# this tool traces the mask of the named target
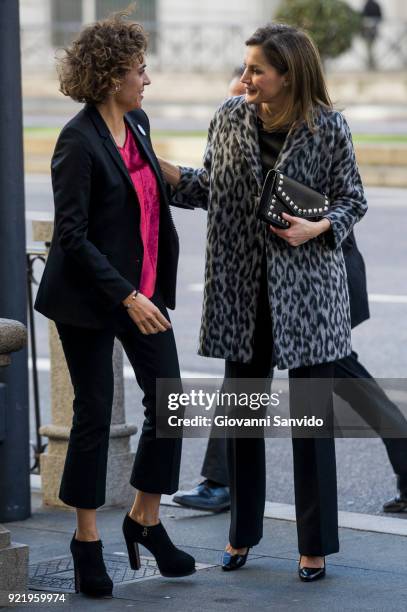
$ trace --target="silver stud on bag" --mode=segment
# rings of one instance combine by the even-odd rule
[[[320,212],[323,212],[323,210],[324,209],[320,208],[319,207],[318,212],[322,213]]]
[[[284,191],[282,192],[282,196],[284,196],[285,198],[286,195]]]
[[[278,190],[279,191],[283,190],[282,189],[279,185]]]
[[[328,210],[328,206],[325,206],[325,210]]]

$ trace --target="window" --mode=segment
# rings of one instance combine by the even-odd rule
[[[82,0],[69,0],[69,3],[65,0],[51,0],[52,45],[59,47],[69,44],[79,31],[82,25]]]
[[[141,23],[142,23],[149,35],[149,51],[154,53],[157,48],[157,0],[137,0],[133,19]],[[126,0],[95,0],[96,4],[96,19],[102,19],[107,17],[110,13],[127,8],[130,2]]]
[[[80,30],[83,24],[84,16],[86,12],[83,8],[84,3],[90,4],[91,11],[94,15],[95,19],[103,19],[113,12],[127,8],[131,0],[50,0],[51,12],[52,36],[52,42],[53,46],[62,47],[70,43]],[[149,34],[149,50],[154,51],[156,49],[157,31],[157,0],[137,0],[134,19],[141,22],[145,27]]]
[[[149,23],[154,23],[156,20],[156,0],[138,0],[136,3],[136,7],[134,15],[136,20],[141,22],[148,27]],[[96,19],[103,19],[113,12],[124,9],[131,3],[126,0],[96,0]]]

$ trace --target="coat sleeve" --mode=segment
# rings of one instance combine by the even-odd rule
[[[351,231],[355,223],[363,217],[367,209],[367,204],[356,160],[350,129],[343,115],[337,112],[337,129],[334,146],[334,150],[330,175],[330,209],[324,217],[330,220],[331,226],[329,233],[329,239],[331,247],[338,248]]]
[[[208,135],[203,161],[203,167],[196,169],[190,167],[180,166],[181,176],[177,187],[172,189],[171,204],[178,206],[183,206],[188,205],[197,208],[208,209],[211,171],[213,155],[213,145],[216,134],[217,126],[217,113],[209,124]]]
[[[66,128],[59,137],[51,163],[51,170],[55,209],[55,226],[56,238],[67,257],[75,262],[78,266],[78,273],[84,273],[88,278],[90,283],[97,289],[102,305],[109,310],[115,307],[132,292],[134,288],[131,283],[121,276],[108,260],[87,237],[89,211],[92,176],[92,157],[87,145],[87,141],[78,130],[71,128]]]
[[[156,155],[154,149],[151,138],[150,123],[148,116],[143,109],[139,109],[136,111],[131,111],[129,114],[131,118],[139,122],[142,116],[141,122],[143,127],[146,131],[147,137],[152,151],[154,155]],[[166,182],[165,178],[162,173],[157,159],[158,170],[159,169],[161,178],[165,187],[166,196],[168,200],[169,204],[182,208],[192,210],[195,208],[187,203],[175,202],[172,199],[172,188],[170,184]]]

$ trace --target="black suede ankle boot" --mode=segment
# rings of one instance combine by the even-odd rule
[[[79,541],[75,538],[76,530],[75,531],[70,546],[74,564],[75,588],[76,593],[82,592],[84,594],[96,597],[112,596],[113,583],[108,574],[104,563],[102,551],[103,545],[101,540],[88,542],[84,541]]]
[[[173,544],[161,522],[154,526],[144,526],[131,519],[127,513],[123,523],[123,532],[127,547],[129,556],[130,565],[132,569],[136,570],[140,568],[140,558],[138,544],[140,543],[150,551],[155,558],[161,574],[166,577],[177,577],[189,575],[195,573],[195,561],[193,557],[179,549]]]

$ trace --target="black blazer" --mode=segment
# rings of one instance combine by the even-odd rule
[[[357,247],[357,245],[353,230],[342,243],[342,248],[347,272],[350,307],[351,323],[352,329],[370,317],[369,309],[365,266],[363,258]]]
[[[55,209],[54,235],[35,303],[35,309],[54,321],[90,328],[102,328],[108,323],[112,312],[139,284],[143,258],[143,246],[139,228],[140,208],[135,189],[115,142],[96,107],[87,104],[62,130],[57,142],[51,164]],[[150,140],[148,118],[143,110],[135,110],[125,116],[127,124],[135,138],[141,152],[149,161],[157,179],[160,192],[160,214],[157,279],[166,306],[175,309],[176,279],[179,250],[179,241],[170,212],[165,183]]]

